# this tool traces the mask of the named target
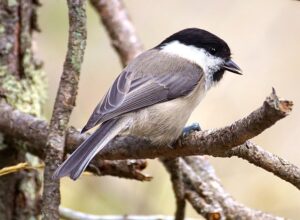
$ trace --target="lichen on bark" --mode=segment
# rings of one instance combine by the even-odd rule
[[[38,29],[36,22],[36,10],[39,4],[38,1],[24,1],[9,0],[0,2],[0,102],[6,102],[18,109],[33,115],[41,117],[42,113],[42,106],[46,99],[45,76],[41,62],[34,57],[34,52],[32,46],[32,37],[33,31]],[[0,180],[0,186],[1,190],[0,197],[0,219],[38,219],[39,209],[39,193],[41,184],[40,177],[37,171],[23,171],[3,176]],[[22,142],[8,136],[1,135],[0,142],[0,168],[7,166],[14,165],[20,162],[27,162],[34,165],[38,162],[37,159],[24,151],[25,146]]]
[[[20,110],[27,113],[37,116],[41,116],[42,112],[42,107],[46,99],[45,76],[44,71],[40,67],[36,68],[29,66],[25,72],[27,77],[20,79],[18,79],[13,75],[2,70],[1,68],[0,73],[0,81],[3,94],[4,98],[6,102]]]

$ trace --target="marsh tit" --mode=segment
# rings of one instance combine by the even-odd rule
[[[168,145],[173,143],[181,134],[184,127],[192,112],[202,99],[210,88],[222,79],[225,70],[241,75],[241,69],[232,61],[230,49],[225,41],[205,30],[194,28],[189,28],[178,32],[168,37],[157,46],[137,56],[121,73],[97,106],[82,131],[83,133],[95,126],[100,125],[98,129],[75,150],[68,159],[61,164],[54,174],[54,178],[69,176],[74,180],[78,178],[96,154],[108,144],[116,135],[131,135],[147,137],[155,145]]]

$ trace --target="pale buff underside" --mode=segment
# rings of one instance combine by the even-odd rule
[[[192,112],[199,103],[205,94],[205,83],[200,83],[190,95],[170,101],[162,103],[157,104],[153,106],[143,109],[137,112],[128,114],[128,129],[125,134],[130,134],[140,136],[145,136],[150,139],[153,143],[158,144],[167,144],[171,143],[177,139],[181,135],[182,131],[190,116]]]

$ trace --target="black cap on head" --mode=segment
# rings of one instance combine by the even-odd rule
[[[224,59],[229,58],[231,54],[230,49],[225,41],[213,34],[207,31],[201,29],[195,28],[189,28],[180,31],[172,35],[167,38],[156,47],[156,48],[160,48],[166,44],[171,42],[174,41],[178,41],[183,44],[190,46],[194,46],[198,48],[202,48],[204,49],[211,54],[215,56],[220,57]]]

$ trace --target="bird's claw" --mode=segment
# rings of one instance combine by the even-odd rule
[[[200,131],[201,129],[200,125],[198,124],[200,123],[193,123],[190,125],[185,127],[182,132],[182,136],[185,137],[191,133],[195,131]]]

